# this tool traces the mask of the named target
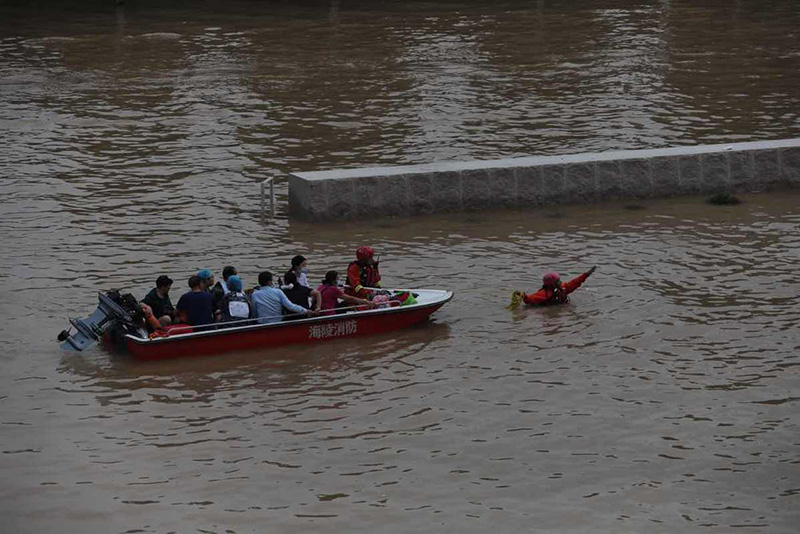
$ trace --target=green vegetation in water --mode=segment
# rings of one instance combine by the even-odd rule
[[[348,495],[350,494],[340,493],[337,493],[333,494],[326,494],[318,495],[319,500],[324,502],[346,497],[350,496]]]
[[[718,193],[707,199],[707,204],[718,205],[731,205],[740,204],[741,200],[737,197],[729,193]]]

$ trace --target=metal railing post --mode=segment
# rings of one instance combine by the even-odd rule
[[[274,180],[275,179],[271,178],[269,179],[270,183],[270,198],[271,212],[273,219],[275,216],[276,204],[276,200],[274,188]]]
[[[270,210],[272,217],[275,217],[276,210],[275,206],[276,204],[276,200],[274,186],[274,178],[270,177],[260,183],[260,191],[261,215],[264,216],[266,211],[266,185],[269,184]]]
[[[260,193],[261,214],[263,218],[265,211],[266,208],[265,203],[265,181],[260,182]]]

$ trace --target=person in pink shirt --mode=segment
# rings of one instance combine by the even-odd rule
[[[325,278],[317,289],[321,296],[321,311],[320,315],[330,315],[334,314],[340,299],[350,306],[358,306],[362,305],[373,309],[373,303],[368,300],[345,294],[338,282],[338,271],[327,271]]]

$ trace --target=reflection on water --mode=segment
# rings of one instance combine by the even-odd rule
[[[708,207],[701,199],[474,214],[313,226],[285,219],[286,171],[797,137],[800,12],[794,2],[553,2],[461,2],[234,2],[185,5],[143,2],[101,6],[63,2],[4,3],[0,8],[0,275],[3,289],[0,346],[0,514],[21,531],[127,532],[208,531],[431,531],[539,530],[559,532],[796,531],[796,429],[800,214],[796,194],[745,196],[742,206]],[[368,242],[380,250],[388,285],[452,288],[456,297],[423,326],[385,336],[144,365],[98,351],[64,357],[53,340],[68,316],[81,316],[95,306],[94,290],[122,287],[142,296],[161,272],[173,276],[178,297],[190,272],[234,263],[249,285],[261,270],[281,272],[298,251],[308,256],[314,282],[332,267],[343,271],[357,246]],[[505,307],[512,289],[534,290],[546,269],[571,277],[594,263],[600,267],[566,307],[509,311]],[[258,215],[257,181],[278,174],[279,217],[262,221]]]
[[[337,373],[368,369],[375,366],[400,362],[426,349],[433,343],[446,342],[450,335],[450,326],[432,320],[397,333],[375,335],[366,340],[360,339],[337,340],[321,345],[300,345],[276,349],[264,349],[227,353],[223,356],[215,356],[153,362],[138,362],[123,354],[90,353],[63,356],[58,372],[78,375],[93,386],[105,388],[105,395],[99,395],[98,400],[118,398],[120,392],[155,388],[193,391],[197,394],[215,394],[230,390],[253,389],[264,391],[286,388],[315,390]],[[391,353],[391,362],[383,361]]]

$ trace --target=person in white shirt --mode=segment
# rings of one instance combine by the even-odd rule
[[[232,266],[225,266],[222,272],[223,279],[216,282],[216,283],[210,290],[214,298],[215,308],[219,308],[222,298],[230,292],[228,285],[228,281],[231,276],[238,275],[237,270]]]
[[[303,255],[298,255],[291,259],[291,269],[285,274],[294,273],[299,284],[306,287],[310,287],[307,276],[308,271],[307,264],[307,260]]]

